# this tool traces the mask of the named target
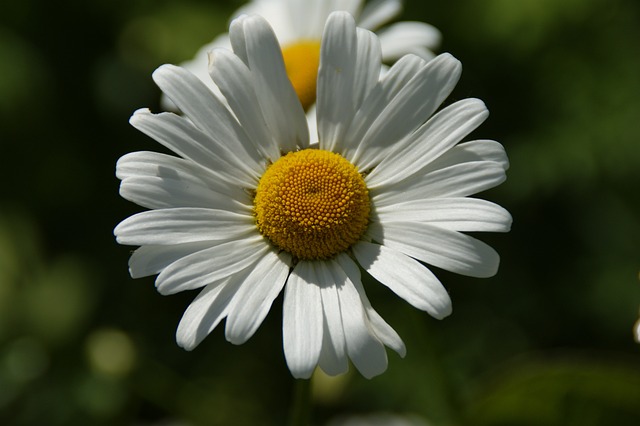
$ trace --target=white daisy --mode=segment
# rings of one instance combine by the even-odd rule
[[[230,35],[233,52],[221,48],[211,52],[208,71],[228,101],[228,105],[212,94],[198,78],[183,68],[165,64],[153,73],[154,80],[185,114],[153,113],[146,109],[135,111],[130,123],[180,156],[138,151],[121,157],[117,165],[121,196],[151,210],[124,219],[114,230],[118,243],[139,246],[129,261],[133,278],[158,274],[156,285],[161,295],[203,288],[184,314],[177,330],[177,344],[191,351],[226,317],[225,337],[234,344],[242,344],[254,334],[283,288],[283,344],[287,363],[294,377],[308,378],[317,366],[332,376],[348,371],[348,358],[366,378],[382,373],[387,367],[386,345],[404,357],[405,347],[401,338],[370,305],[361,281],[361,268],[408,302],[438,319],[451,313],[451,302],[445,289],[424,263],[476,278],[495,275],[500,258],[493,249],[462,231],[508,231],[512,220],[508,212],[496,204],[467,196],[501,184],[508,164],[503,147],[495,141],[481,140],[458,143],[485,120],[489,113],[480,99],[459,100],[430,117],[453,89],[461,73],[461,63],[447,53],[427,62],[414,55],[406,55],[380,80],[381,52],[377,36],[356,26],[352,16],[341,11],[331,14],[322,39],[317,108],[319,142],[311,146],[304,111],[287,77],[277,39],[264,18],[243,15],[231,24]]]
[[[232,14],[234,18],[244,14],[250,15],[255,14],[263,16],[271,25],[282,47],[287,72],[306,111],[311,109],[315,101],[316,91],[316,81],[322,32],[327,18],[332,11],[346,11],[356,18],[358,26],[371,30],[377,30],[397,17],[402,12],[402,0],[376,0],[363,4],[365,0],[253,0]],[[384,61],[393,61],[406,54],[413,53],[425,59],[434,58],[433,50],[440,44],[441,34],[435,27],[421,22],[405,21],[386,26],[378,31]],[[209,43],[201,47],[193,59],[181,64],[201,79],[213,91],[218,92],[208,72],[208,52],[215,48],[230,46],[229,34],[222,34]],[[164,98],[164,106],[173,109],[173,105]],[[310,117],[312,125],[315,117]]]

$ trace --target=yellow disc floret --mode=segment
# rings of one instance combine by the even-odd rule
[[[310,149],[288,153],[269,166],[261,178],[257,187],[254,202],[257,229],[276,246],[302,260],[326,259],[346,250],[359,239],[367,227],[370,208],[368,191],[363,178],[356,167],[340,155],[329,151]]]
[[[284,47],[282,51],[287,74],[302,104],[305,111],[316,101],[316,83],[320,58],[320,41],[316,40],[301,40],[293,44]]]

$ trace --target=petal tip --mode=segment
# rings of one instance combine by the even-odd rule
[[[153,71],[152,75],[152,79],[157,83],[158,81],[162,81],[167,75],[168,74],[173,72],[180,67],[170,64],[163,64],[158,67]]]
[[[431,316],[435,318],[435,319],[442,320],[452,314],[452,305],[453,304],[449,303],[444,306],[443,306],[438,309],[431,312]]]
[[[151,114],[151,112],[149,108],[140,108],[136,110],[135,110],[133,114],[131,116],[129,120],[129,124],[135,125],[135,123],[139,122],[140,119]]]
[[[198,346],[200,342],[195,339],[182,335],[184,334],[179,325],[176,335],[176,341],[177,345],[186,351],[190,352],[194,350]]]

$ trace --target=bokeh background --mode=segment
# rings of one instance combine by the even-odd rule
[[[454,314],[443,321],[434,320],[373,283],[365,284],[375,307],[403,338],[409,351],[404,361],[391,351],[388,372],[370,381],[354,372],[333,380],[318,376],[313,386],[313,425],[321,425],[351,415],[397,414],[418,424],[438,426],[640,425],[640,349],[631,332],[640,306],[640,2],[633,0],[407,0],[403,18],[429,21],[445,34],[441,51],[451,52],[463,62],[463,76],[450,101],[467,97],[483,98],[492,115],[472,137],[492,138],[504,143],[511,160],[508,182],[482,196],[509,208],[515,220],[510,234],[481,236],[502,254],[501,270],[493,279],[479,280],[436,271],[453,297]],[[126,271],[130,248],[116,245],[111,231],[119,221],[141,209],[119,197],[114,170],[117,157],[134,150],[160,150],[160,146],[128,125],[129,115],[140,106],[159,111],[159,92],[149,76],[159,64],[189,59],[198,47],[226,29],[228,15],[243,3],[239,0],[69,0],[57,1],[24,0],[3,2],[0,8],[0,159],[0,425],[281,425],[287,422],[294,382],[285,366],[281,340],[281,300],[277,301],[263,326],[247,344],[237,347],[225,342],[221,326],[191,354],[177,347],[173,334],[184,309],[196,293],[164,297],[155,292],[152,278],[132,280]],[[392,424],[388,416],[378,424]]]

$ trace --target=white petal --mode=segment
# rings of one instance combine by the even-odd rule
[[[274,21],[270,20],[268,16],[263,15],[273,28],[281,44],[285,47],[285,43],[294,43],[300,39],[318,39],[321,34],[322,28],[318,26],[320,20],[326,20],[326,16],[319,16],[318,6],[322,2],[312,1],[300,1],[282,0],[280,1],[272,1],[269,3],[275,6],[278,2],[283,10],[280,11],[281,15],[279,20],[286,21],[281,23],[277,21],[275,26]],[[281,26],[285,26],[289,28],[288,35],[285,40],[281,39],[277,29]]]
[[[248,267],[253,264],[269,250],[269,246],[261,235],[256,237],[227,242],[192,254],[181,258],[164,269],[156,279],[157,290],[162,294],[171,294],[186,290],[199,288],[223,279]]]
[[[146,211],[136,214],[124,220],[115,228],[114,233],[119,244],[128,245],[148,245],[177,244],[204,241],[225,241],[242,237],[255,231],[254,219],[251,215],[234,213],[229,211],[199,208],[176,208]]]
[[[348,354],[354,365],[365,378],[371,378],[384,372],[387,367],[387,356],[384,346],[370,330],[369,321],[359,294],[355,287],[354,282],[360,282],[360,273],[358,267],[345,253],[336,257],[335,261],[330,262],[330,270],[337,285],[339,299],[346,345]]]
[[[385,83],[378,85],[387,90],[391,96],[394,96],[410,81],[426,66],[426,61],[415,55],[405,55],[390,67],[385,65],[384,71],[380,80]],[[375,90],[381,90],[379,88]]]
[[[294,151],[299,148],[306,148],[309,144],[309,136],[304,111],[287,75],[285,69],[280,46],[269,24],[261,17],[256,15],[250,16],[245,15],[233,21],[229,31],[234,51],[247,65],[251,71],[255,82],[254,86],[266,123],[282,151],[287,152]]]
[[[334,41],[336,51],[340,52],[340,46],[348,44],[338,38],[340,33],[335,34],[327,28],[327,42],[323,41],[323,46],[326,50],[328,59],[320,61],[320,70],[318,74],[318,132],[323,149],[329,149],[339,152],[351,161],[350,156],[354,154],[362,139],[352,136],[365,131],[364,126],[371,124],[364,122],[373,116],[379,114],[384,102],[376,104],[379,108],[368,117],[357,110],[362,109],[371,110],[370,100],[363,106],[364,99],[370,99],[376,94],[381,98],[385,97],[390,98],[424,66],[424,61],[416,57],[409,57],[401,59],[397,65],[389,70],[385,75],[385,82],[378,82],[376,77],[370,84],[362,85],[361,93],[365,98],[355,103],[356,98],[351,96],[352,89],[358,80],[358,75],[342,72],[346,69],[351,70],[357,67],[349,65],[358,54],[354,52],[343,52],[345,57],[337,57],[329,47],[328,41]],[[333,60],[335,66],[323,68],[322,64]],[[351,121],[360,115],[356,124]],[[361,36],[358,40],[365,39]]]
[[[310,138],[310,146],[317,146],[319,141],[317,123],[317,113],[316,104],[313,104],[307,111],[306,115],[307,119],[308,126]]]
[[[443,54],[422,66],[405,84],[404,80],[409,74],[402,70],[391,73],[397,67],[414,69],[416,62],[412,60],[398,61],[383,78],[366,99],[354,118],[351,127],[345,136],[351,142],[353,151],[347,151],[344,156],[361,169],[365,170],[379,163],[393,147],[394,143],[399,141],[422,125],[452,91],[461,74],[461,66],[458,60],[447,54]]]
[[[211,79],[208,72],[208,52],[216,48],[230,48],[229,36],[226,32],[219,35],[210,42],[200,47],[192,59],[179,64],[180,68],[184,68],[199,78],[212,93],[219,98],[224,101],[222,95],[217,87]],[[160,104],[163,110],[172,111],[178,111],[179,109],[163,92]]]
[[[358,26],[365,29],[374,30],[396,18],[402,11],[402,2],[399,0],[375,0],[367,2],[358,19]]]
[[[324,318],[323,327],[323,339],[322,348],[319,360],[319,366],[327,374],[332,376],[344,373],[348,371],[348,361],[346,351],[345,336],[342,321],[342,315],[338,296],[337,285],[334,278],[325,262],[314,262],[313,265],[320,282],[320,291],[322,302]]]
[[[293,376],[297,378],[309,378],[318,364],[323,338],[323,316],[319,280],[312,266],[312,262],[302,261],[296,265],[289,278],[285,289],[283,311],[283,343],[286,361]]]
[[[189,351],[193,350],[196,346],[200,344],[205,337],[213,331],[223,318],[227,316],[229,303],[242,282],[241,279],[247,275],[237,274],[217,283],[206,286],[189,306],[183,315],[176,332],[176,340],[179,346]]]
[[[159,67],[153,72],[152,77],[158,86],[176,105],[189,119],[195,126],[204,132],[215,134],[220,131],[234,133],[231,129],[234,120],[223,102],[208,89],[203,82],[187,69],[173,65],[166,64]],[[216,118],[219,122],[212,122]]]
[[[383,58],[387,61],[394,60],[406,54],[412,53],[418,55],[424,59],[429,60],[435,56],[432,51],[440,45],[442,36],[439,30],[428,24],[421,22],[399,22],[377,31],[381,43]]]
[[[354,111],[354,99],[353,90],[357,75],[355,67],[355,62],[357,55],[357,42],[355,22],[351,16],[345,13],[332,13],[327,23],[323,36],[321,47],[317,87],[317,111],[320,148],[326,150],[335,151],[337,146],[341,141]]]
[[[411,134],[395,147],[367,177],[367,185],[370,189],[382,185],[398,182],[415,173],[450,149],[481,124],[488,117],[488,112],[483,102],[476,99],[466,99],[448,106],[430,119],[415,132]]]
[[[355,287],[358,292],[366,312],[369,322],[370,330],[382,343],[395,351],[403,358],[406,354],[406,348],[403,341],[397,333],[372,307],[370,302],[367,297],[362,283],[358,281],[353,281]],[[338,257],[338,261],[342,264],[345,264],[345,260]],[[344,269],[354,268],[353,263],[349,261],[352,265],[345,268]]]
[[[156,83],[171,99],[196,127],[206,134],[214,141],[216,146],[215,151],[227,151],[237,157],[242,155],[241,161],[249,162],[250,166],[255,170],[262,169],[255,164],[261,164],[261,157],[252,145],[246,134],[223,102],[214,95],[205,87],[201,81],[187,70],[171,65],[162,65],[153,74],[153,78]]]
[[[252,206],[253,202],[249,196],[236,181],[232,183],[222,179],[203,167],[191,161],[181,158],[156,152],[140,151],[121,156],[116,165],[116,176],[120,179],[135,182],[137,178],[155,178],[176,180],[190,186],[193,185],[197,187],[205,186],[210,189],[206,197],[211,197],[213,204],[224,210],[234,210],[242,206]]]
[[[428,313],[435,318],[442,319],[451,313],[451,300],[445,289],[433,273],[417,261],[399,252],[388,247],[361,241],[352,247],[353,253],[361,266],[366,270],[377,280],[386,286],[413,306]]]
[[[495,187],[506,180],[506,175],[502,164],[490,161],[477,161],[453,165],[415,176],[390,187],[386,187],[379,191],[371,190],[370,194],[373,204],[380,208],[407,201],[443,197],[441,198],[464,197]]]
[[[377,83],[380,78],[381,70],[381,47],[378,39],[374,33],[360,28],[356,28],[357,42],[357,54],[355,66],[357,77],[354,83],[353,93],[354,99],[354,109],[360,108],[369,93]]]
[[[291,24],[295,27],[296,39],[320,39],[330,14],[335,11],[345,11],[353,16],[357,16],[363,0],[330,0],[312,1],[284,0],[290,13],[289,17],[292,21]]]
[[[508,211],[497,204],[481,199],[462,197],[458,198],[443,198],[416,200],[390,205],[376,209],[375,216],[377,221],[384,223],[396,221],[407,222],[421,222],[426,223],[454,231],[465,232],[508,232],[511,226],[512,218]]]
[[[432,170],[443,168],[452,165],[466,162],[481,161],[492,161],[500,164],[505,171],[509,169],[509,161],[504,148],[500,143],[492,140],[475,140],[473,141],[465,142],[457,145],[450,150],[446,152],[439,158],[429,165],[429,169]]]
[[[266,19],[270,24],[278,39],[282,45],[299,39],[301,35],[298,28],[300,19],[296,19],[296,11],[294,6],[300,6],[308,4],[297,0],[290,1],[286,0],[275,1],[271,0],[252,0],[239,8],[233,15],[234,19],[243,15],[259,15]],[[308,10],[306,17],[315,17]],[[315,38],[319,38],[319,32]],[[308,22],[308,18],[303,21]]]
[[[270,250],[265,253],[257,264],[253,266],[250,273],[236,293],[231,302],[225,328],[225,336],[228,341],[238,345],[247,341],[256,331],[266,316],[273,302],[284,286],[289,273],[291,261],[290,255],[284,253],[277,254],[274,250]]]
[[[229,147],[219,143],[208,135],[197,129],[187,120],[172,113],[151,114],[149,110],[142,109],[135,112],[130,119],[130,123],[139,130],[186,159],[188,159],[205,168],[211,173],[221,179],[247,187],[254,187],[264,169],[264,165],[259,165],[258,161],[249,157],[242,148],[234,152]]]
[[[496,251],[486,244],[470,236],[457,232],[422,223],[402,222],[390,222],[381,224],[373,222],[369,227],[367,233],[371,238],[379,243],[422,261],[440,268],[456,273],[479,278],[490,277],[496,274],[499,263],[499,256]]]
[[[214,208],[224,206],[229,208],[229,196],[217,193],[204,186],[199,186],[175,179],[158,177],[138,177],[126,179],[121,183],[119,192],[122,197],[143,207],[154,209],[160,209],[182,207],[191,207]]]
[[[209,53],[209,73],[229,104],[231,109],[256,149],[262,153],[264,157],[275,161],[280,155],[279,148],[265,122],[256,94],[251,72],[239,58],[226,49],[217,49]]]
[[[169,169],[182,179],[191,180],[198,184],[202,184],[205,182],[215,182],[213,175],[209,173],[207,169],[199,167],[194,163],[175,156],[149,151],[139,151],[126,154],[119,158],[116,164],[116,178],[123,180],[130,177],[149,176],[161,176],[161,169]]]
[[[321,50],[321,62],[318,77],[317,118],[318,122],[317,127],[321,149],[341,153],[348,142],[344,135],[356,110],[360,107],[365,98],[377,82],[380,74],[381,61],[380,46],[376,37],[368,31],[356,28],[352,17],[344,13],[333,13],[327,24]]]
[[[340,126],[345,128],[340,130],[340,153],[351,161],[351,158],[356,151],[361,141],[362,136],[375,117],[379,115],[386,105],[386,100],[392,99],[398,92],[405,85],[424,67],[425,62],[418,57],[410,55],[402,58],[391,68],[385,71],[383,78],[367,88],[365,95],[366,102],[363,106],[364,100],[360,103],[361,109],[367,109],[368,115],[357,110],[353,118],[337,117]],[[324,90],[329,91],[332,96],[336,96],[331,85],[327,84],[325,89],[319,86],[321,78],[319,73],[318,97],[320,98]],[[371,103],[372,98],[379,98],[379,102]],[[327,109],[331,111],[331,103]]]
[[[188,160],[164,154],[152,152],[134,152],[125,155],[118,160],[116,167],[116,176],[120,179],[127,182],[121,189],[122,196],[145,207],[154,208],[176,207],[180,206],[177,199],[181,197],[193,204],[203,203],[203,198],[210,201],[203,206],[228,210],[245,210],[252,207],[252,200],[239,184],[220,179],[208,170]],[[180,195],[172,191],[171,195],[166,194],[166,190],[162,184],[165,180],[171,182],[170,188],[184,190],[188,195]],[[183,204],[182,206],[196,207],[196,205],[189,205]],[[142,185],[148,185],[145,189]]]
[[[149,245],[140,247],[134,251],[129,260],[129,271],[132,278],[138,278],[158,274],[169,265],[181,258],[201,250],[209,248],[217,243],[206,241],[201,242],[172,245]]]
[[[370,327],[380,341],[400,355],[403,359],[406,355],[406,348],[404,343],[398,334],[371,306],[369,302],[364,302],[366,299],[363,298],[363,303],[365,303],[365,307],[370,323]],[[356,287],[361,294],[361,298],[364,291],[361,285]]]
[[[174,179],[185,181],[200,186],[215,186],[217,182],[215,175],[209,172],[209,170],[199,166],[195,163],[175,156],[155,152],[143,151],[139,151],[126,154],[119,158],[116,165],[116,177],[122,180],[139,177],[170,177]]]

